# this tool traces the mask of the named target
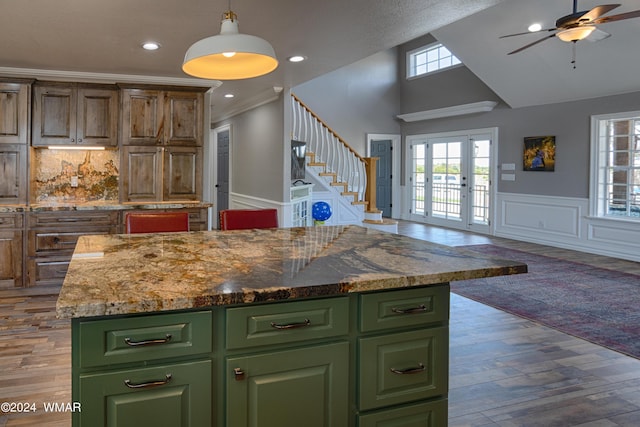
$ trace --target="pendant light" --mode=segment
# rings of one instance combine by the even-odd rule
[[[220,34],[203,39],[193,44],[186,52],[182,68],[185,73],[195,77],[216,80],[233,80],[253,78],[269,73],[276,69],[278,64],[273,47],[264,39],[254,36],[239,33],[237,15],[230,10],[230,3],[229,10],[223,14]]]

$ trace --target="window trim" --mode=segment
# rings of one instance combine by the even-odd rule
[[[634,111],[593,115],[591,117],[590,153],[589,194],[589,217],[599,220],[621,222],[627,222],[636,224],[640,223],[640,218],[625,216],[614,216],[606,214],[606,194],[602,194],[603,190],[600,184],[602,175],[604,171],[603,162],[606,167],[606,158],[609,154],[608,148],[601,149],[601,141],[600,134],[602,121],[640,118],[640,110]]]
[[[462,61],[457,57],[441,42],[435,41],[435,42],[427,44],[411,50],[407,51],[405,59],[406,65],[406,69],[405,76],[407,80],[412,80],[423,77],[439,73],[446,70],[450,70],[464,65]],[[459,62],[456,64],[438,69],[433,71],[428,71],[421,74],[411,75],[412,67],[411,65],[413,56],[420,52],[429,50],[441,46],[445,48],[451,53],[451,58],[456,58]]]

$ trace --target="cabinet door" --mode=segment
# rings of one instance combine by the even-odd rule
[[[162,149],[155,147],[133,146],[123,147],[122,154],[121,180],[123,201],[158,201],[162,200],[162,184],[163,168]]]
[[[117,146],[118,94],[117,90],[85,88],[79,88],[77,95],[77,131],[76,135],[77,143],[82,145],[105,146]]]
[[[151,426],[156,427],[211,427],[212,406],[211,361],[202,361],[92,374],[79,375],[78,396],[74,396],[74,401],[81,402],[81,412],[74,412],[74,426],[98,427],[102,426],[135,427]]]
[[[284,351],[229,358],[226,363],[227,371],[227,420],[226,425],[237,427],[310,427],[347,426],[349,417],[349,368],[349,344],[345,342]]]
[[[165,131],[165,144],[172,145],[194,145],[201,146],[203,142],[203,95],[200,93],[184,92],[166,92],[164,103]]]
[[[56,86],[34,86],[33,126],[32,145],[37,146],[76,144],[76,120],[77,92],[74,87]]]
[[[16,230],[10,230],[6,231],[0,230],[0,289],[18,287],[22,287],[22,280],[23,236],[22,231]]]
[[[27,145],[4,144],[0,146],[0,204],[27,204]]]
[[[21,144],[27,144],[28,140],[28,121],[30,105],[30,86],[26,84],[14,83],[0,83],[0,143]]]
[[[202,169],[202,149],[198,147],[166,147],[164,150],[164,200],[199,200],[201,195]]]
[[[164,108],[162,92],[155,90],[124,89],[121,91],[122,101],[122,144],[127,145],[159,145],[163,143],[164,136],[163,133],[164,125],[163,120]]]

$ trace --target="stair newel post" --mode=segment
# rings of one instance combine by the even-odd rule
[[[367,212],[377,212],[376,204],[376,181],[377,161],[380,159],[377,157],[364,157],[365,162],[366,182],[365,197],[365,201],[368,202],[367,209],[366,207]]]

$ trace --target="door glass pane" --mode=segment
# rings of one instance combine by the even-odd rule
[[[424,215],[425,211],[425,144],[417,144],[413,145],[412,156],[412,213],[420,215]]]
[[[472,221],[476,224],[489,224],[489,211],[490,193],[489,189],[490,167],[490,140],[486,139],[478,139],[472,141],[473,147],[472,170],[472,175],[470,184],[472,187],[471,195],[472,211]]]
[[[460,207],[461,199],[461,153],[462,143],[458,141],[452,142],[434,142],[432,145],[432,161],[431,165],[432,175],[432,185],[431,208],[433,216],[448,219],[461,220],[461,211]]]

